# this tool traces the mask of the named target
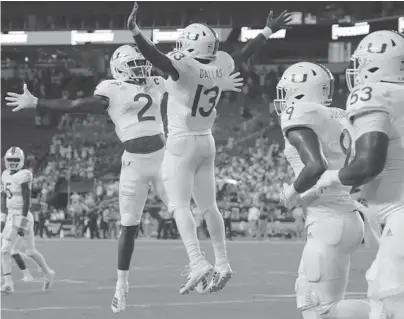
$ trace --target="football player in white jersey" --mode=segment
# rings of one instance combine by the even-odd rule
[[[355,156],[351,163],[343,168],[327,171],[316,185],[321,188],[345,185],[352,186],[363,186],[361,196],[368,201],[370,215],[374,215],[380,223],[385,223],[376,259],[367,274],[368,285],[368,295],[371,305],[370,319],[400,319],[404,317],[404,127],[404,36],[395,31],[375,31],[365,37],[359,44],[352,57],[355,66],[347,71],[347,79],[351,92],[346,103],[347,117],[354,129]]]
[[[125,310],[126,298],[129,288],[128,279],[130,264],[135,242],[150,184],[151,183],[166,203],[160,171],[164,153],[165,139],[160,108],[165,99],[164,78],[151,76],[151,65],[134,45],[123,45],[113,53],[110,62],[110,67],[114,80],[104,80],[96,88],[93,96],[74,100],[56,99],[39,99],[31,95],[25,85],[23,94],[8,93],[8,105],[17,106],[16,110],[29,107],[47,108],[72,113],[96,113],[101,114],[108,113],[114,124],[116,133],[123,145],[124,149],[119,187],[119,204],[122,229],[118,245],[118,259],[116,291],[111,306],[113,312],[119,312]]]
[[[2,213],[7,214],[5,225],[2,234],[1,252],[2,260],[2,267],[5,281],[1,288],[2,293],[10,294],[14,292],[14,288],[11,273],[11,256],[20,251],[22,245],[26,246],[26,254],[35,262],[45,275],[44,280],[43,291],[48,290],[52,284],[55,274],[54,270],[50,269],[41,253],[35,249],[34,234],[34,223],[33,216],[29,210],[31,194],[32,174],[29,170],[23,169],[25,156],[23,151],[17,147],[11,147],[6,153],[4,158],[6,169],[2,174],[1,180],[2,190]]]
[[[216,115],[216,106],[220,98],[221,92],[227,90],[240,91],[241,79],[237,78],[239,73],[232,74],[239,63],[247,59],[264,44],[271,34],[289,23],[290,15],[285,11],[277,19],[272,19],[272,11],[268,17],[266,26],[258,36],[252,40],[239,52],[232,56],[219,50],[219,39],[215,30],[207,25],[199,23],[191,24],[185,28],[177,41],[176,50],[166,55],[158,50],[154,44],[143,35],[136,24],[137,3],[128,20],[128,26],[141,52],[152,64],[170,76],[167,81],[168,103],[167,109],[168,127],[168,137],[166,151],[163,163],[163,177],[170,205],[170,211],[174,213],[179,232],[184,243],[190,262],[188,277],[180,289],[181,294],[188,293],[201,282],[206,282],[206,278],[213,270],[211,264],[206,261],[200,249],[196,231],[196,226],[190,210],[191,195],[205,218],[212,242],[215,255],[215,266],[212,281],[203,289],[196,289],[200,292],[215,292],[221,290],[232,276],[232,271],[227,257],[224,224],[216,203],[215,175],[214,171],[215,143],[211,131]]]
[[[307,241],[303,251],[296,285],[297,307],[302,313],[304,319],[367,319],[370,304],[361,300],[344,300],[345,291],[348,283],[351,255],[362,242],[364,227],[360,215],[356,211],[356,203],[350,196],[350,187],[334,187],[321,197],[315,197],[311,189],[326,170],[341,167],[351,157],[348,151],[351,143],[348,123],[345,118],[345,113],[342,109],[327,107],[331,104],[334,86],[334,80],[330,71],[322,65],[308,62],[300,62],[289,67],[283,74],[277,86],[277,100],[274,101],[277,112],[281,117],[281,126],[285,141],[285,156],[292,167],[296,177],[293,185],[286,185],[280,197],[285,206],[292,206],[300,200],[304,200],[307,205],[306,227],[307,231]]]

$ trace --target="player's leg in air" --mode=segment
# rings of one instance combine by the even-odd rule
[[[55,275],[55,271],[50,268],[47,263],[43,255],[36,249],[35,245],[34,230],[34,225],[32,213],[28,213],[28,217],[30,221],[30,224],[27,231],[24,232],[24,237],[18,236],[16,245],[20,245],[19,241],[23,241],[23,245],[25,246],[26,250],[25,252],[28,257],[32,259],[44,275],[44,282],[42,290],[47,291],[51,286],[53,282]]]
[[[366,275],[368,282],[368,297],[370,302],[371,308],[369,319],[400,319],[404,318],[404,228],[404,213],[388,216],[382,235],[378,253],[376,258]]]
[[[216,152],[214,138],[210,135],[198,137],[205,143],[206,153],[210,155],[204,158],[204,160],[198,168],[195,175],[194,184],[193,197],[203,216],[206,222],[212,243],[215,256],[215,267],[213,277],[207,288],[210,293],[220,291],[231,278],[233,273],[227,257],[225,230],[223,218],[217,206],[216,199],[216,189],[215,178],[214,161]]]
[[[163,172],[163,179],[169,202],[169,209],[173,214],[176,221],[177,227],[187,252],[189,259],[189,272],[187,272],[187,279],[180,289],[180,294],[185,294],[191,291],[212,272],[212,266],[206,260],[200,249],[195,221],[190,209],[190,203],[192,191],[194,184],[194,179],[197,168],[204,160],[200,155],[200,151],[198,142],[201,136],[184,136],[180,137],[168,137],[167,144],[162,168]]]
[[[125,151],[122,157],[122,164],[119,187],[119,202],[121,221],[121,232],[118,242],[118,256],[117,279],[116,290],[112,301],[111,308],[114,313],[124,311],[126,307],[126,299],[129,289],[129,282],[128,282],[131,260],[140,223],[143,211],[149,190],[149,184],[159,170],[164,154],[163,150],[148,154],[136,154]]]
[[[305,319],[368,319],[370,308],[369,303],[363,300],[343,299],[348,282],[351,255],[361,243],[363,236],[363,223],[358,213],[353,213],[336,216],[332,216],[319,220],[308,226],[308,238],[303,252],[299,270],[299,275],[295,285],[297,300],[297,306]]]

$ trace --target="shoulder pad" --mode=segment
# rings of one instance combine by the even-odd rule
[[[218,51],[216,55],[216,63],[218,67],[223,68],[223,69],[227,74],[231,74],[235,70],[235,66],[234,59],[226,52],[222,51]]]
[[[190,57],[179,51],[173,51],[167,54],[167,55],[170,60],[171,60],[172,64],[178,72],[187,72],[188,69],[190,65],[194,60],[194,59]]]
[[[95,95],[99,95],[107,97],[111,94],[110,92],[113,88],[114,87],[120,87],[122,84],[122,82],[115,80],[105,80],[101,82],[100,82],[95,89],[94,94]]]
[[[287,107],[282,113],[281,118],[281,125],[283,133],[284,133],[289,129],[296,127],[305,127],[312,128],[317,125],[324,112],[325,106],[311,103],[300,103],[292,106]]]
[[[147,81],[152,87],[156,88],[161,91],[164,90],[165,90],[165,79],[163,77],[159,76],[153,76],[149,78],[148,77]]]
[[[389,92],[386,86],[383,85],[383,83],[373,83],[369,84],[362,85],[354,89],[349,95],[347,99],[346,105],[346,109],[348,120],[355,116],[361,114],[373,111],[383,111],[389,113],[388,104]]]
[[[19,179],[21,183],[21,184],[26,182],[31,183],[33,178],[33,177],[32,173],[28,170],[26,169],[24,169],[20,171],[16,174],[21,174],[19,175]]]

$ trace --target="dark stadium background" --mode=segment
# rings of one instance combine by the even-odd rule
[[[3,104],[6,91],[20,92],[24,81],[36,96],[49,98],[65,97],[70,99],[91,94],[96,84],[108,76],[109,55],[121,44],[113,41],[93,43],[89,41],[73,45],[58,35],[69,35],[73,29],[95,35],[98,29],[125,34],[126,19],[132,7],[132,2],[62,2],[1,2],[1,20],[2,42],[1,50],[2,74],[1,82],[2,104],[1,132],[2,154],[12,145],[18,145],[25,151],[27,159],[26,165],[34,171],[33,204],[39,226],[50,220],[49,229],[51,234],[73,235],[71,224],[98,216],[99,229],[108,229],[108,220],[117,219],[117,182],[120,166],[121,147],[107,117],[28,111],[14,113]],[[140,2],[139,25],[144,30],[174,31],[192,22],[204,22],[221,31],[221,50],[232,52],[244,45],[240,38],[243,28],[261,29],[271,8],[277,14],[286,9],[294,13],[294,24],[282,39],[269,39],[265,46],[240,68],[246,83],[240,94],[224,94],[218,107],[218,117],[215,127],[215,136],[218,145],[217,162],[218,201],[225,216],[233,221],[233,235],[249,235],[249,227],[255,228],[248,220],[249,210],[253,206],[260,210],[259,224],[272,225],[274,221],[294,222],[293,213],[278,205],[278,195],[283,183],[291,181],[292,173],[282,153],[283,141],[272,102],[276,95],[275,87],[281,73],[290,64],[303,60],[321,62],[331,69],[335,78],[334,106],[344,108],[347,91],[344,73],[353,50],[364,35],[375,30],[388,29],[402,32],[404,28],[404,4],[400,2],[219,2]],[[159,200],[152,191],[147,204],[146,224],[165,229],[170,234],[172,221],[162,208]],[[293,226],[265,228],[256,228],[272,237],[291,237],[295,234]],[[12,38],[16,31],[27,32],[28,42],[16,43]],[[171,51],[175,43],[162,41],[157,45],[165,52]],[[88,213],[83,212],[82,203],[90,209]]]

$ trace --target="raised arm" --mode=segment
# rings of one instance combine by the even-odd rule
[[[90,97],[80,98],[75,100],[57,99],[44,99],[33,96],[27,88],[25,83],[23,89],[23,94],[8,92],[6,97],[7,105],[15,107],[12,111],[14,112],[30,108],[41,108],[55,110],[65,113],[88,113],[101,114],[105,112],[109,105],[109,98],[105,96],[95,95]]]
[[[287,28],[291,20],[291,14],[284,10],[277,18],[273,19],[273,11],[270,11],[264,29],[255,38],[251,40],[240,50],[232,54],[232,56],[235,62],[236,68],[237,69],[243,61],[247,60],[256,52],[261,48],[269,37],[274,33],[283,28]]]
[[[163,53],[157,49],[155,45],[141,33],[141,31],[137,25],[136,20],[137,13],[138,9],[138,5],[136,1],[133,8],[133,9],[128,19],[127,24],[128,29],[132,32],[133,37],[140,51],[146,59],[152,63],[156,67],[162,71],[170,75],[174,81],[179,78],[179,74],[172,64],[170,59]]]

